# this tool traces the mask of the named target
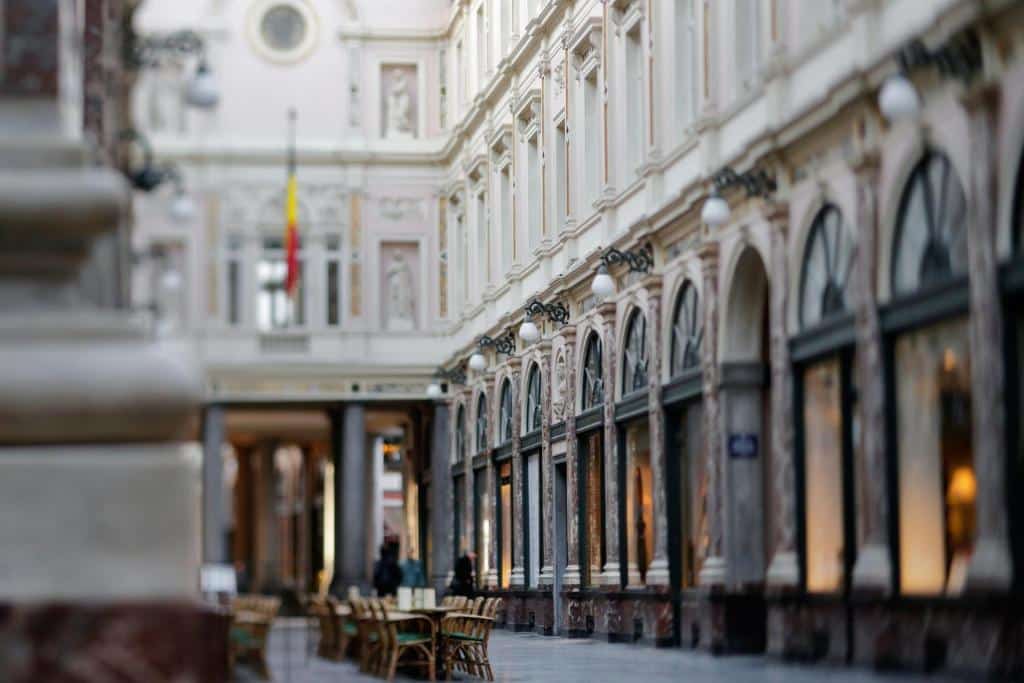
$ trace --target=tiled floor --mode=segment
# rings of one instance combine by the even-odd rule
[[[715,658],[707,655],[668,649],[657,649],[585,640],[571,640],[502,632],[496,632],[491,641],[491,658],[498,682],[528,681],[560,683],[603,681],[630,681],[634,683],[656,683],[662,681],[682,681],[689,683],[857,683],[872,681],[893,681],[897,683],[933,682],[951,680],[934,676],[883,676],[860,670],[827,668],[823,666],[805,667],[784,664],[759,657],[737,657]],[[317,683],[380,680],[360,674],[353,662],[334,663],[306,655],[306,633],[301,624],[295,622],[291,628],[277,628],[270,641],[271,661],[275,681],[279,683]],[[245,682],[258,680],[240,668],[238,679]],[[458,680],[474,680],[458,673]]]

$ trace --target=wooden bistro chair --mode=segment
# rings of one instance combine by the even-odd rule
[[[269,680],[270,674],[267,658],[267,640],[281,603],[280,598],[248,595],[236,597],[232,603],[233,622],[231,632],[231,661],[248,660],[256,667],[257,672],[262,678]]]
[[[352,598],[349,602],[352,612],[352,617],[357,631],[356,642],[358,653],[360,671],[365,672],[371,671],[371,667],[379,660],[379,652],[381,645],[379,630],[379,626],[376,622],[374,614],[371,608],[371,601],[363,598]]]
[[[386,605],[383,601],[372,600],[371,607],[375,612],[375,619],[381,644],[381,653],[379,674],[393,682],[398,664],[426,668],[430,682],[436,680],[436,660],[435,656],[436,636],[434,622],[426,615],[408,615],[399,620],[389,619]]]
[[[456,667],[470,675],[486,678],[489,682],[494,680],[493,671],[489,661],[488,648],[489,638],[495,622],[496,615],[502,603],[502,598],[489,598],[485,600],[481,597],[470,603],[471,611],[449,615],[442,621],[441,634],[445,674],[448,679]]]

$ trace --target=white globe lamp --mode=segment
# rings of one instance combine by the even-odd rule
[[[541,337],[539,327],[530,319],[526,319],[519,329],[519,337],[526,343],[531,344],[537,341]]]
[[[482,353],[476,351],[471,357],[469,361],[469,367],[475,371],[482,371],[486,369],[486,361]]]
[[[180,291],[183,283],[182,274],[176,269],[172,268],[165,271],[161,277],[161,285],[166,293],[175,293]]]
[[[169,213],[172,219],[177,223],[187,223],[191,221],[195,218],[197,212],[195,203],[189,194],[179,188],[175,193],[171,200],[169,207]]]
[[[920,115],[922,106],[920,97],[915,87],[905,74],[899,73],[886,79],[879,93],[878,103],[880,111],[887,121],[894,123],[899,121],[915,119]]]
[[[614,280],[609,273],[606,265],[602,264],[598,269],[598,271],[592,283],[591,290],[595,297],[599,300],[603,300],[615,294],[616,288]]]
[[[209,110],[214,108],[219,104],[220,95],[215,78],[204,60],[199,65],[195,75],[187,85],[185,97],[186,101],[190,106],[200,109]]]
[[[427,388],[427,396],[430,398],[439,398],[442,394],[442,389],[440,385],[435,381],[430,384]]]
[[[715,190],[706,200],[702,209],[701,217],[702,221],[710,227],[715,228],[720,227],[728,222],[731,216],[731,211],[727,201],[716,192]]]

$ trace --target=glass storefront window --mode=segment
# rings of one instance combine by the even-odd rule
[[[627,527],[626,532],[629,568],[628,577],[630,585],[644,585],[647,571],[653,555],[654,531],[652,474],[651,470],[649,429],[646,422],[637,422],[627,427],[627,474],[626,491]]]
[[[476,470],[474,480],[474,527],[476,560],[475,565],[477,584],[482,589],[486,584],[486,578],[490,568],[488,551],[491,539],[491,527],[487,512],[490,502],[487,486],[486,470]]]
[[[899,506],[901,589],[906,594],[958,594],[962,591],[975,537],[976,482],[972,444],[970,361],[967,318],[958,318],[900,335],[895,344],[899,467]]]
[[[588,338],[585,349],[582,377],[581,407],[584,411],[602,404],[604,399],[603,375],[600,339],[596,333],[592,333]]]
[[[541,480],[540,453],[535,451],[526,456],[526,470],[527,491],[526,502],[527,508],[524,516],[529,526],[528,542],[527,585],[536,587],[540,571],[541,559]]]
[[[683,410],[681,419],[680,488],[680,506],[682,517],[683,538],[681,545],[682,559],[681,588],[696,588],[698,575],[707,552],[709,540],[707,521],[707,483],[705,463],[703,453],[703,413],[702,404],[699,400],[690,402]]]
[[[843,475],[842,458],[843,448],[842,371],[840,357],[834,356],[808,367],[804,374],[804,441],[806,558],[806,589],[811,592],[834,592],[842,589],[844,574],[844,531],[842,511],[843,489]]]
[[[499,471],[499,492],[500,518],[499,522],[500,544],[500,587],[509,588],[513,555],[512,502],[512,475],[510,463],[503,463]]]
[[[646,332],[646,319],[640,311],[634,311],[630,317],[625,338],[625,348],[623,356],[623,379],[622,394],[625,395],[647,388],[648,356]]]

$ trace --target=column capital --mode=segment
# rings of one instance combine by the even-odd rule
[[[614,323],[617,309],[617,304],[613,301],[604,301],[597,306],[596,309],[600,317],[605,324],[610,324]]]
[[[705,272],[717,272],[719,264],[720,254],[720,243],[714,239],[707,239],[697,248],[697,253]]]
[[[650,296],[660,296],[663,288],[663,277],[659,274],[651,274],[643,278],[642,285]]]

